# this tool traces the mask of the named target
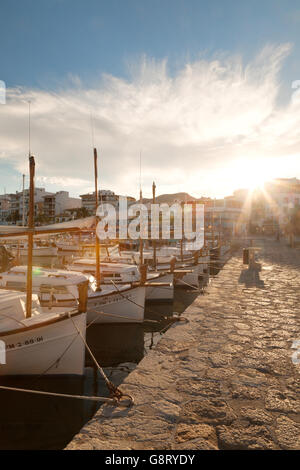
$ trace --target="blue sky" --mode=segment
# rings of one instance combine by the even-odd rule
[[[241,53],[246,60],[255,54],[260,47],[266,43],[292,42],[296,47],[288,65],[293,69],[286,72],[286,76],[300,72],[298,47],[300,47],[300,3],[296,0],[251,0],[251,2],[232,0],[142,0],[1,0],[0,34],[1,56],[1,73],[8,86],[20,86],[56,87],[71,74],[77,75],[87,82],[91,82],[103,72],[121,76],[126,75],[126,64],[128,60],[133,60],[142,54],[159,59],[168,58],[171,66],[176,67],[187,60],[197,59],[200,54],[212,55],[217,51]]]
[[[273,79],[282,85],[274,97],[274,106],[285,106],[291,96],[291,82],[300,78],[300,3],[294,0],[252,0],[248,2],[235,0],[213,0],[209,2],[200,0],[85,0],[2,0],[0,23],[0,78],[6,82],[7,87],[14,90],[19,86],[23,90],[41,90],[52,93],[63,93],[75,87],[78,93],[84,93],[90,89],[101,89],[104,73],[128,83],[134,82],[134,64],[140,64],[141,56],[158,64],[167,59],[167,77],[171,79],[178,76],[187,64],[193,64],[202,59],[213,61],[216,57],[225,65],[237,54],[241,56],[241,67],[251,63],[266,45],[278,46],[289,43],[291,49]],[[12,145],[7,146],[0,135],[0,188],[6,187],[10,191],[19,189],[19,172],[22,168],[20,149],[16,149],[16,158],[11,152]],[[58,167],[56,176],[45,159],[42,177],[51,177],[48,182],[50,189],[58,189],[59,184],[54,182],[55,176],[64,178]],[[156,167],[151,168],[151,159],[146,150],[144,159],[145,171],[145,180],[148,184]],[[87,183],[75,183],[71,190],[73,194],[88,189],[89,176],[85,174],[83,179]],[[107,169],[104,173],[104,184],[111,185],[112,180]],[[176,184],[160,184],[167,190],[176,189]],[[136,144],[137,155],[142,144],[139,140]],[[212,193],[212,188],[204,187],[203,192]],[[73,180],[80,179],[80,170]],[[182,187],[182,181],[178,181],[178,186]],[[126,190],[124,182],[120,186]]]

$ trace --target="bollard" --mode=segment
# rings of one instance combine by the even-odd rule
[[[249,249],[243,249],[243,264],[245,265],[249,265]]]

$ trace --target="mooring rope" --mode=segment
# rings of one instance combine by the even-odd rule
[[[104,380],[112,398],[119,402],[123,397],[127,397],[132,405],[134,402],[134,400],[132,396],[128,394],[125,394],[116,386],[109,380],[104,371],[98,362],[93,353],[88,345],[86,340],[72,318],[71,319],[73,323],[73,324],[81,338],[93,361]]]
[[[47,396],[59,397],[64,398],[70,398],[82,400],[96,401],[100,402],[116,404],[116,402],[120,401],[113,398],[100,397],[90,396],[79,395],[65,394],[54,392],[49,392],[36,390],[19,388],[13,387],[4,386],[0,385],[0,389],[3,390],[19,392],[35,394]]]
[[[95,313],[99,315],[111,317],[118,318],[122,319],[131,320],[132,324],[133,322],[134,324],[134,318],[116,314],[111,313],[107,313],[93,309],[88,309],[88,313],[89,312]],[[97,318],[92,321],[92,322],[88,324],[87,328],[97,320]],[[139,322],[138,323],[142,323],[143,322]],[[137,322],[136,320],[135,323],[137,323]]]

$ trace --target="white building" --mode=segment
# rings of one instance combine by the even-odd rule
[[[116,195],[113,191],[107,190],[98,190],[98,203],[109,203],[113,205],[117,208],[119,203],[119,195]],[[82,203],[82,207],[86,209],[90,214],[95,214],[95,210],[96,202],[95,192],[91,192],[93,193],[88,193],[80,196]],[[127,197],[128,204],[135,202],[135,198],[131,197]]]
[[[45,188],[36,188],[34,189],[35,217],[42,216],[52,219],[57,215],[62,213],[66,210],[71,209],[81,208],[81,199],[69,197],[69,193],[66,191],[60,191],[56,193],[51,193],[46,191]],[[23,194],[23,191],[10,194],[0,195],[0,219],[1,223],[8,222],[22,224],[23,220],[23,207],[24,209],[24,223],[27,224],[27,218],[29,210],[29,189],[25,189]]]
[[[289,222],[291,214],[295,209],[300,206],[300,181],[296,178],[285,179],[281,178],[273,181],[265,185],[265,201],[266,217],[273,217],[277,219],[279,225],[283,225]]]
[[[73,209],[77,209],[82,207],[82,203],[81,199],[77,198],[69,197],[69,192],[65,191],[60,191],[56,193],[49,193],[43,196],[44,210],[44,214],[46,217],[53,218],[58,215],[63,214],[66,210]]]
[[[10,212],[10,199],[8,195],[0,195],[0,224],[4,224]]]

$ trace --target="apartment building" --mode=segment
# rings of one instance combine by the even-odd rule
[[[99,205],[102,201],[102,203],[109,203],[118,208],[120,195],[116,195],[113,191],[107,190],[98,190],[98,199]],[[82,203],[82,208],[85,208],[89,214],[94,215],[95,213],[96,199],[95,192],[84,194],[80,196]],[[135,198],[131,197],[127,197],[128,204],[135,202]]]
[[[44,188],[40,188],[36,187],[34,193],[35,207],[34,205],[35,217],[44,220],[54,221],[55,216],[60,214],[69,209],[81,208],[81,199],[70,197],[68,191],[60,191],[56,193],[47,192]],[[4,195],[0,195],[0,221],[3,225],[4,223],[27,224],[27,217],[29,209],[29,190],[25,189],[24,191]]]

